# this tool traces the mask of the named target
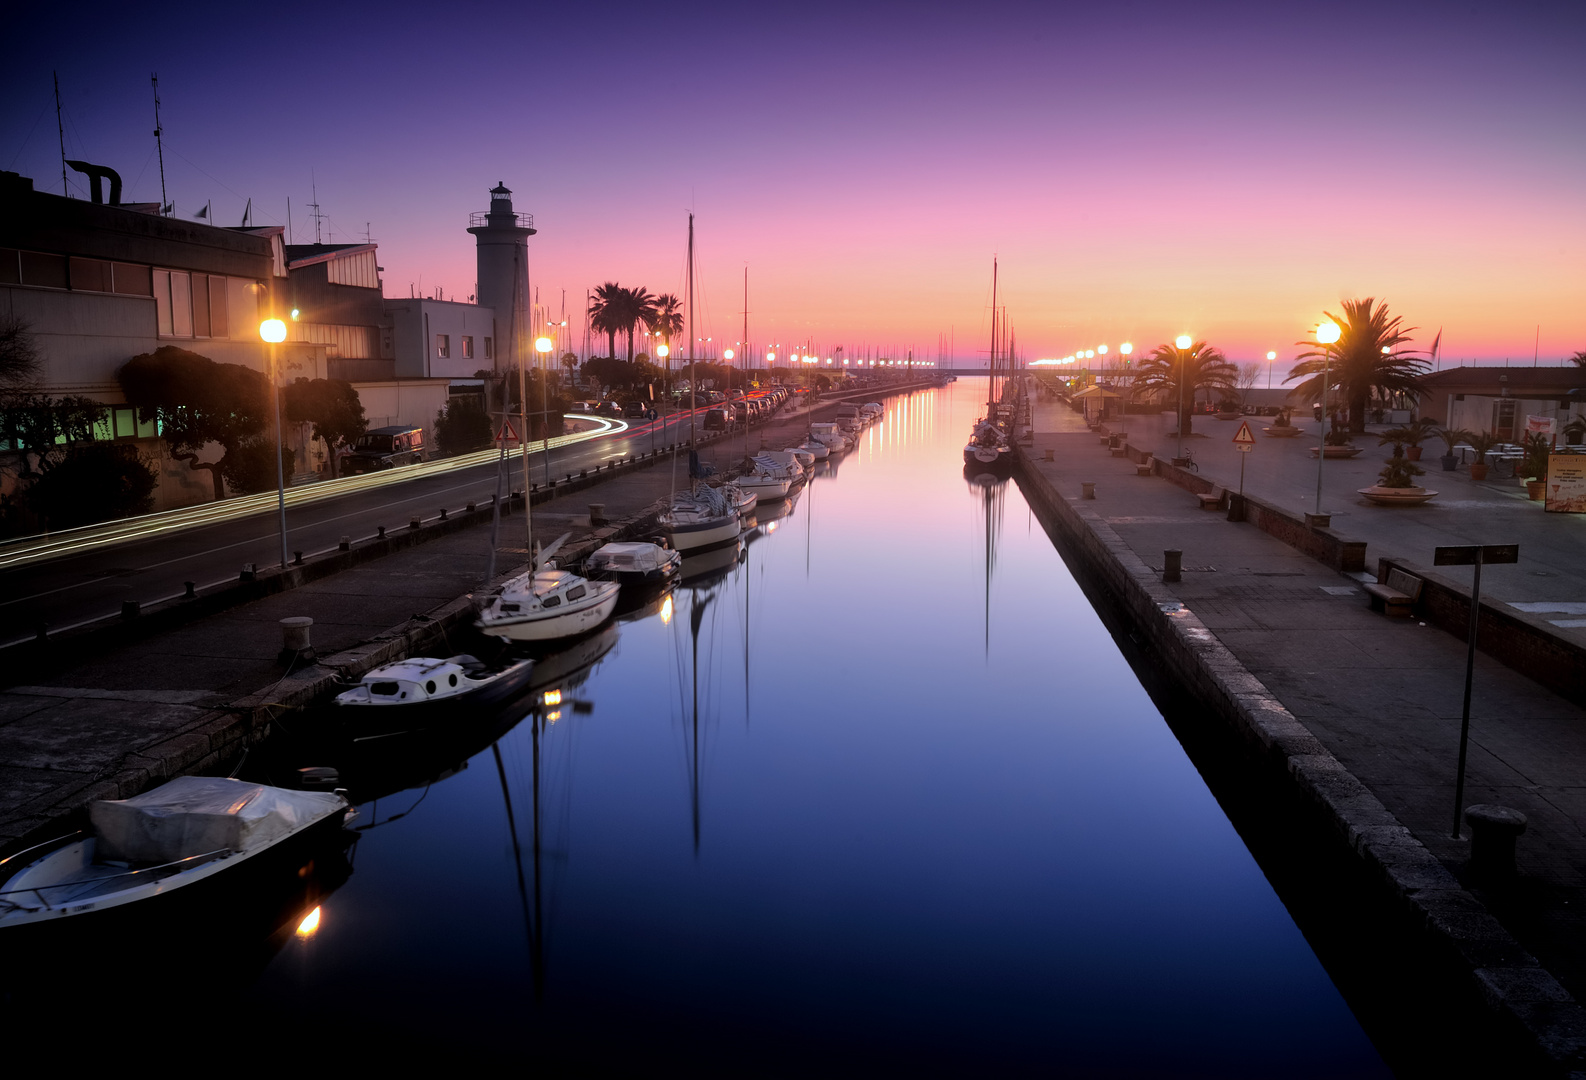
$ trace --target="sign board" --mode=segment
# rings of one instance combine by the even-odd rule
[[[1481,561],[1483,565],[1518,563],[1518,544],[1492,545],[1443,546],[1435,548],[1433,565],[1474,565],[1477,561],[1477,552],[1481,553]]]
[[[1549,512],[1572,513],[1586,513],[1586,455],[1562,454],[1550,454],[1545,489],[1545,510]]]
[[[1255,439],[1248,422],[1244,420],[1232,440],[1240,452],[1251,452],[1255,444]]]
[[[506,418],[503,422],[502,426],[495,436],[495,441],[511,444],[518,444],[520,440],[510,418]]]
[[[1526,433],[1531,434],[1555,435],[1557,431],[1557,420],[1552,417],[1537,416],[1528,414],[1526,418]]]

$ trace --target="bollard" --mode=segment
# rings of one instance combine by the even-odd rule
[[[471,513],[475,512],[476,508],[476,502],[472,501],[468,501],[466,505],[467,512]]]
[[[289,665],[299,661],[312,663],[315,658],[310,639],[310,630],[314,619],[306,617],[290,617],[279,620],[283,643],[281,651],[278,655],[278,663]]]
[[[377,527],[377,538],[383,540],[386,536],[386,527],[382,525]]]
[[[589,508],[590,526],[597,527],[607,524],[607,519],[605,515],[605,503],[590,503]]]
[[[256,564],[250,563],[246,563],[242,565],[240,573],[240,581],[249,582],[255,580],[256,576]]]
[[[140,614],[140,602],[129,600],[123,600],[121,607],[121,615],[123,619],[134,619]]]
[[[196,599],[196,583],[192,581],[184,581],[184,588],[185,590],[183,598],[185,600]]]
[[[1527,828],[1527,818],[1522,812],[1503,806],[1488,804],[1467,806],[1463,816],[1471,831],[1470,869],[1474,875],[1489,881],[1500,881],[1512,878],[1516,872],[1515,851],[1517,838]]]
[[[1044,461],[1051,462],[1055,460],[1054,452],[1054,448],[1046,448],[1044,451]]]
[[[1091,500],[1095,500],[1095,482],[1081,482],[1082,494],[1082,499]]]
[[[421,528],[421,519],[415,515],[410,520],[410,529],[417,530]]]
[[[441,520],[448,520],[448,512],[444,507],[439,510],[439,516]]]
[[[49,623],[41,621],[35,624],[35,641],[41,643],[48,642],[48,631]]]
[[[351,538],[347,535],[342,535],[339,539],[338,549],[343,552],[350,551],[351,545]]]
[[[1182,554],[1181,550],[1164,550],[1164,564],[1162,581],[1167,582],[1179,582],[1181,578],[1181,568]]]
[[[299,566],[303,566],[303,552],[299,550],[294,550],[293,555],[293,565]]]

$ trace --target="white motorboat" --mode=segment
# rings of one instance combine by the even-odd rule
[[[506,582],[499,591],[485,597],[475,626],[482,632],[511,641],[549,641],[575,636],[597,628],[613,614],[621,587],[615,582],[591,581],[566,570],[549,569],[528,572]]]
[[[740,518],[745,517],[753,512],[758,503],[758,495],[756,491],[746,488],[735,481],[722,484],[721,491],[723,495],[739,514]]]
[[[622,585],[633,586],[661,585],[677,579],[683,556],[678,552],[651,542],[611,542],[597,549],[585,560],[584,573],[594,580],[614,581]]]
[[[836,423],[818,423],[810,425],[810,438],[826,446],[830,454],[836,454],[844,452],[849,448],[849,441]]]
[[[660,515],[659,524],[670,539],[673,548],[687,557],[689,553],[735,540],[741,531],[740,514],[718,490],[701,485],[696,490],[674,492],[669,509]]]
[[[793,452],[800,457],[800,463],[809,468],[815,461],[822,460],[829,456],[829,450],[825,444],[810,438],[797,446],[788,448],[789,452]]]
[[[804,468],[791,452],[762,451],[748,461],[747,471],[735,481],[740,487],[756,492],[762,504],[782,499],[804,482],[806,476]]]
[[[480,706],[503,700],[518,692],[530,678],[534,661],[516,657],[493,669],[473,656],[464,654],[442,659],[415,657],[382,665],[367,672],[358,685],[336,696],[335,703],[357,733],[390,732],[426,726],[425,720],[450,714],[458,705]]]
[[[340,824],[350,806],[343,792],[294,791],[225,778],[181,776],[149,792],[126,800],[96,800],[88,807],[93,834],[76,833],[41,844],[0,862],[0,927],[43,923],[63,917],[110,910],[172,893],[234,867],[323,824]]]
[[[873,402],[862,405],[862,411],[872,421],[880,419],[883,415],[885,410],[883,405],[877,402]]]

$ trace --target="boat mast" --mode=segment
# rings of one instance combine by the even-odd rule
[[[998,317],[997,298],[998,272],[998,261],[994,255],[993,276],[991,339],[990,359],[988,367],[988,397],[987,420],[993,419],[995,412],[995,368],[997,348]]]
[[[520,396],[520,428],[519,433],[523,467],[523,495],[525,503],[526,543],[532,573],[538,569],[532,529],[532,506],[529,455],[527,443],[527,397],[525,324],[527,320],[525,300],[527,293],[527,276],[521,246],[514,245],[515,270],[512,321],[512,341],[513,355],[518,369]]]
[[[748,437],[749,421],[749,414],[747,393],[748,385],[747,375],[749,359],[749,350],[747,329],[748,299],[747,266],[744,268],[744,298],[742,338],[740,342],[740,355],[742,360],[744,373],[744,395],[743,402],[745,410],[744,429],[744,446],[745,458],[749,459],[749,441]],[[730,374],[729,376],[729,393],[730,391]]]
[[[692,451],[696,447],[695,428],[696,390],[696,380],[694,349],[695,336],[694,315],[694,232],[693,227],[694,215],[690,211],[689,215],[686,275],[686,292],[688,315],[690,403],[690,447]]]

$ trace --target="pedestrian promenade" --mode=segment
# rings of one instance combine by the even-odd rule
[[[1138,476],[1135,462],[1113,456],[1064,403],[1042,400],[1035,406],[1035,442],[1026,459],[1064,499],[1094,510],[1144,563],[1160,572],[1165,549],[1182,550],[1182,582],[1164,585],[1442,863],[1464,880],[1468,843],[1451,838],[1457,746],[1466,651],[1463,641],[1418,621],[1372,613],[1360,581],[1323,565],[1254,527],[1202,509],[1196,496],[1158,476]],[[1586,986],[1586,712],[1483,654],[1477,656],[1465,804],[1496,803],[1522,810],[1530,824],[1519,844],[1520,881],[1506,890],[1472,889],[1515,937],[1578,998]],[[1368,566],[1387,554],[1429,565],[1436,544],[1519,542],[1521,564],[1484,573],[1483,596],[1521,602],[1586,600],[1586,563],[1578,555],[1586,521],[1544,513],[1514,482],[1477,484],[1463,474],[1428,473],[1427,485],[1444,493],[1426,509],[1368,507],[1353,491],[1372,482],[1382,457],[1373,440],[1359,460],[1324,463],[1322,510],[1333,512],[1333,531],[1368,542]],[[1245,492],[1295,511],[1314,511],[1316,463],[1305,450],[1315,439],[1261,440],[1249,456]],[[1206,437],[1191,440],[1201,474],[1238,491],[1238,453],[1230,442],[1238,424],[1195,418]],[[1170,458],[1174,449],[1169,416],[1128,416],[1129,443]],[[1081,483],[1094,482],[1095,502],[1081,501]],[[1560,634],[1580,635],[1579,627],[1558,627]]]

